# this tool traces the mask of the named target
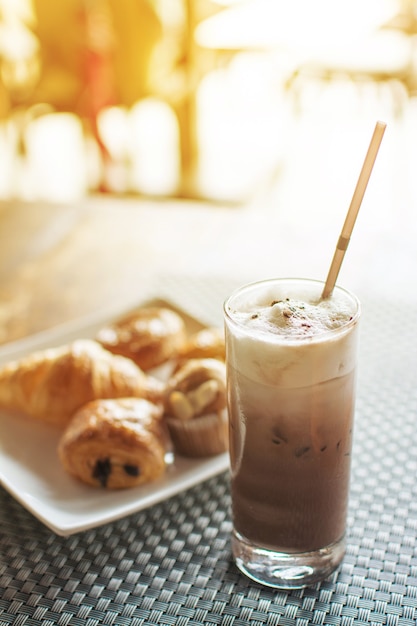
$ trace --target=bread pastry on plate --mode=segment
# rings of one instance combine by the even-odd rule
[[[182,318],[173,310],[163,307],[143,307],[101,328],[95,339],[105,348],[113,353],[130,358],[142,369],[146,371],[160,365],[168,360],[176,357],[185,340],[185,324]]]
[[[151,482],[164,474],[166,467],[166,460],[169,447],[169,439],[162,420],[162,407],[144,399],[132,398],[124,398],[113,400],[96,400],[86,404],[78,410],[62,435],[58,448],[59,456],[65,470],[79,480],[91,486],[118,489],[131,487]]]
[[[123,357],[113,355],[93,340],[80,340],[64,346],[37,351],[0,367],[0,408],[24,413],[33,417],[62,427],[66,425],[76,410],[89,401],[100,398],[113,398],[133,396],[156,400],[160,399],[164,389],[164,385],[144,372],[130,360]]]
[[[215,359],[225,360],[225,342],[223,329],[214,327],[210,328],[204,328],[193,334],[187,339],[180,351],[180,357],[190,359],[201,358],[217,358]]]
[[[178,369],[168,382],[165,403],[165,416],[175,451],[182,455],[190,457],[201,457],[210,456],[224,452],[228,449],[228,422],[226,404],[226,377],[225,364],[221,361],[214,359],[190,359]]]

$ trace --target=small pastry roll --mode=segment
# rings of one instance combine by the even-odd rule
[[[179,351],[185,340],[185,324],[183,320],[176,312],[164,307],[144,307],[100,329],[96,337],[97,341],[110,352],[130,358],[143,370],[148,370],[161,364],[177,356]]]
[[[147,483],[156,479],[164,474],[166,467],[166,457],[169,447],[169,439],[162,420],[162,407],[144,399],[132,398],[123,398],[114,400],[98,400],[90,402],[77,411],[61,437],[58,447],[58,453],[64,469],[77,479],[89,485],[111,489],[127,488]]]
[[[225,364],[221,361],[214,359],[191,359],[178,369],[168,382],[165,406],[165,417],[175,451],[182,455],[190,457],[201,457],[210,456],[224,452],[228,449],[228,416],[226,406],[226,375]]]
[[[180,357],[185,359],[206,358],[214,358],[222,360],[225,360],[225,346],[224,331],[221,329],[212,327],[200,330],[189,337],[180,351]]]

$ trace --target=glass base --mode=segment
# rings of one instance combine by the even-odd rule
[[[340,564],[345,554],[345,537],[338,542],[315,551],[302,553],[292,553],[276,552],[272,550],[259,547],[254,545],[235,531],[232,532],[232,551],[237,567],[247,576],[257,582],[270,587],[286,589],[302,588],[327,578]]]

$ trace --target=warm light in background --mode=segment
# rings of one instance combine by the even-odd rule
[[[95,0],[90,3],[67,0],[51,5],[47,0],[0,0],[0,198],[72,200],[91,192],[134,193],[156,196],[183,196],[238,201],[250,198],[259,188],[277,179],[300,116],[336,108],[339,114],[364,98],[364,84],[375,90],[372,97],[388,103],[394,115],[400,111],[404,100],[413,96],[416,82],[415,45],[417,30],[413,3],[406,0],[291,0]],[[68,28],[60,30],[59,20],[67,20]]]
[[[329,49],[329,45],[335,48],[344,48],[346,52],[354,53],[354,49],[362,39],[373,35],[377,29],[390,19],[398,9],[397,0],[351,0],[347,2],[331,0],[294,0],[287,2],[276,0],[243,0],[233,3],[231,9],[211,17],[198,26],[196,33],[197,40],[201,45],[216,48],[262,48],[281,47],[287,50],[310,53],[319,50]],[[232,4],[224,2],[218,4]]]

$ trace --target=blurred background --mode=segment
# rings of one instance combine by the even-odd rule
[[[337,144],[343,154],[353,147],[362,159],[357,138],[366,129],[367,142],[377,117],[394,124],[401,137],[414,125],[414,99],[417,88],[417,8],[414,0],[0,0],[0,199],[73,201],[91,194],[202,199],[216,202],[241,203],[273,190],[279,183],[290,156],[322,158],[323,180]]]
[[[232,285],[275,275],[296,275],[325,279],[377,119],[388,124],[339,281],[365,299],[373,294],[397,302],[400,296],[417,301],[417,176],[417,0],[0,0],[0,344],[116,304],[122,308],[168,286],[170,297],[181,280],[181,301],[190,311],[207,283],[220,285],[212,309],[220,314],[222,298]]]

